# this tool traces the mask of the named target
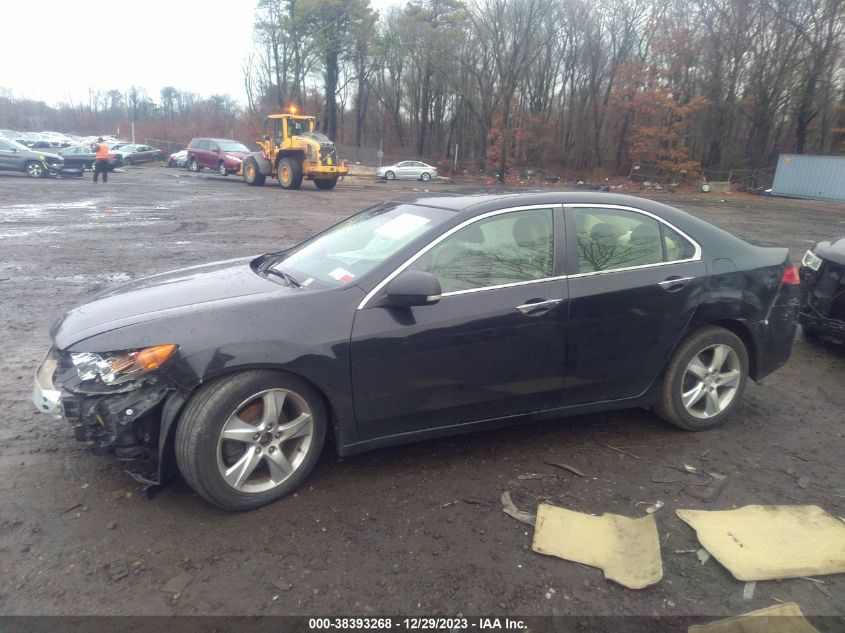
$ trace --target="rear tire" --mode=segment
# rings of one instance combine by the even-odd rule
[[[266,176],[260,172],[257,162],[254,157],[247,157],[243,164],[243,178],[247,185],[254,186],[262,186],[265,182]]]
[[[334,188],[338,181],[337,177],[332,179],[322,180],[315,180],[314,182],[316,187],[321,190],[330,190]]]
[[[739,405],[747,382],[749,363],[746,347],[740,338],[724,328],[713,326],[706,326],[695,332],[682,342],[670,361],[665,374],[660,400],[656,408],[658,415],[667,421],[683,429],[693,431],[707,430],[722,425]]]
[[[288,156],[282,158],[279,162],[277,170],[277,175],[280,186],[285,189],[296,190],[300,188],[303,178],[303,174],[302,161],[293,157]]]
[[[175,436],[175,454],[180,471],[189,485],[205,500],[225,510],[240,511],[257,508],[292,492],[306,479],[317,462],[324,442],[327,425],[326,409],[321,395],[306,382],[293,375],[274,371],[256,370],[228,376],[205,385],[190,401],[180,419]]]
[[[220,161],[218,165],[218,173],[222,176],[227,176],[229,172],[226,168],[224,161]]]

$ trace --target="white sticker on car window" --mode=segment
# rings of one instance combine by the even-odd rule
[[[431,221],[427,218],[412,214],[404,213],[376,229],[375,233],[395,240],[400,239],[406,236]]]
[[[342,283],[347,283],[353,279],[354,275],[348,271],[343,268],[338,267],[327,274],[333,278]]]

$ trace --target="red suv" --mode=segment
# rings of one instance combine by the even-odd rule
[[[239,173],[242,161],[250,152],[248,148],[239,142],[231,139],[205,138],[193,138],[187,149],[187,167],[194,172],[198,172],[205,168],[216,170],[222,176]]]

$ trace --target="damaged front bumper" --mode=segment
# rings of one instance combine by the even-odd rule
[[[802,266],[799,272],[801,280],[801,302],[799,316],[799,322],[807,334],[816,334],[833,339],[841,343],[845,343],[845,265],[822,259],[816,270],[808,266]]]
[[[111,454],[121,460],[137,462],[141,468],[127,471],[145,484],[156,484],[161,482],[159,463],[161,448],[159,440],[164,402],[176,389],[160,376],[149,375],[134,383],[113,390],[103,389],[83,389],[68,377],[74,375],[75,370],[62,352],[53,347],[36,372],[33,389],[33,401],[39,411],[71,426],[76,440],[88,443],[95,454]],[[65,382],[73,384],[72,390]]]

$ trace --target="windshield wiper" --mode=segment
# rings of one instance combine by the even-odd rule
[[[301,287],[301,284],[292,276],[288,273],[282,270],[273,268],[269,268],[262,272],[268,275],[275,275],[280,277],[286,281],[290,285],[297,288]]]

